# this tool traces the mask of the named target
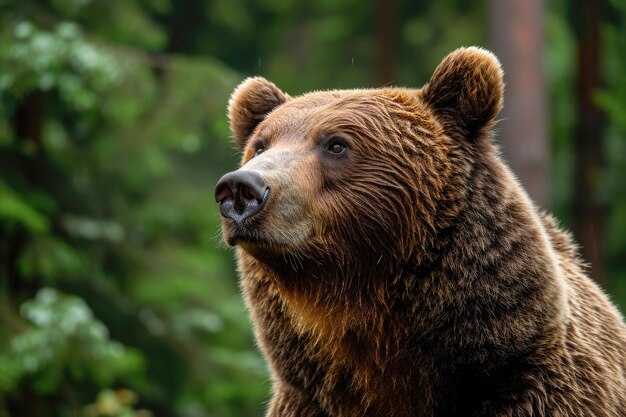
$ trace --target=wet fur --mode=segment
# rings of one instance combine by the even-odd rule
[[[261,78],[248,79],[234,93],[229,108],[232,131],[247,163],[254,153],[249,142],[262,135],[270,147],[307,147],[326,129],[360,138],[353,151],[359,156],[328,167],[317,158],[307,158],[294,181],[301,187],[311,225],[310,236],[291,245],[278,244],[280,227],[269,214],[254,221],[255,231],[265,244],[242,243],[237,251],[243,292],[252,316],[260,347],[267,359],[275,382],[268,417],[457,416],[493,416],[610,417],[626,415],[626,330],[621,316],[586,274],[572,242],[549,215],[539,214],[499,156],[489,133],[502,104],[502,72],[494,56],[477,48],[456,50],[442,62],[429,83],[419,90],[395,89],[319,92],[292,99]]]

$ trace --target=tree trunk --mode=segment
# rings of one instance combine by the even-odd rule
[[[207,7],[207,2],[203,0],[187,0],[185,1],[178,1],[171,2],[172,9],[168,16],[166,23],[167,26],[169,43],[167,47],[167,52],[184,53],[192,53],[196,51],[198,47],[195,43],[198,38],[199,31],[207,24],[206,20],[208,15]]]
[[[3,169],[12,169],[17,172],[17,176],[30,185],[37,187],[45,162],[45,158],[43,146],[43,132],[46,114],[46,105],[44,93],[36,89],[22,97],[11,117],[11,124],[13,135],[19,144],[9,163]],[[14,305],[18,305],[35,294],[40,285],[37,279],[25,280],[20,273],[18,265],[19,257],[22,253],[29,237],[29,233],[20,227],[13,227],[9,224],[0,225],[0,238],[3,242],[0,246],[0,277],[6,276],[6,291]]]
[[[601,87],[600,48],[600,14],[603,2],[599,0],[577,0],[573,6],[575,30],[577,41],[577,76],[576,83],[577,105],[577,122],[574,139],[575,164],[574,185],[573,228],[584,259],[591,264],[591,276],[601,284],[606,285],[604,258],[604,231],[605,205],[601,195],[604,174],[603,135],[604,116],[602,110],[593,102],[593,94]]]
[[[490,42],[504,69],[506,86],[505,93],[505,104],[498,127],[500,132],[499,137],[504,157],[531,197],[538,206],[545,208],[549,205],[549,144],[547,133],[546,89],[543,65],[544,39],[543,25],[544,7],[544,0],[489,0],[489,18]]]
[[[42,152],[43,148],[43,130],[45,118],[45,96],[43,92],[36,90],[25,95],[17,107],[12,118],[12,125],[14,134],[16,139],[25,143],[28,148],[36,153]]]
[[[396,66],[396,12],[395,0],[376,0],[374,14],[376,37],[376,64],[375,83],[378,87],[390,84],[395,82]]]

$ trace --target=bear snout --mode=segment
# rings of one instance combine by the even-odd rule
[[[259,212],[263,207],[269,197],[270,189],[260,174],[253,171],[245,170],[238,170],[226,174],[217,182],[215,192],[215,197],[220,207],[221,216],[231,219],[239,224]]]

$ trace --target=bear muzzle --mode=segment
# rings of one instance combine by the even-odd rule
[[[262,209],[269,197],[270,190],[261,175],[254,171],[246,170],[238,170],[226,174],[216,183],[215,196],[216,200],[219,204],[221,215],[232,220],[237,224],[241,224],[246,220],[252,217]]]

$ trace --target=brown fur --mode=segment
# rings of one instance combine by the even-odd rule
[[[241,283],[260,346],[269,363],[275,384],[268,417],[457,416],[496,416],[605,417],[626,416],[626,328],[620,315],[586,274],[570,237],[559,229],[551,216],[539,214],[501,159],[491,139],[491,129],[502,102],[502,72],[495,56],[477,47],[457,50],[444,59],[427,85],[418,90],[393,88],[310,93],[293,99],[266,80],[253,77],[234,91],[228,109],[235,141],[243,151],[242,169],[260,172],[272,192],[263,209],[240,226],[223,217],[223,231],[226,241],[236,243]],[[338,140],[348,148],[338,159],[326,150]]]

